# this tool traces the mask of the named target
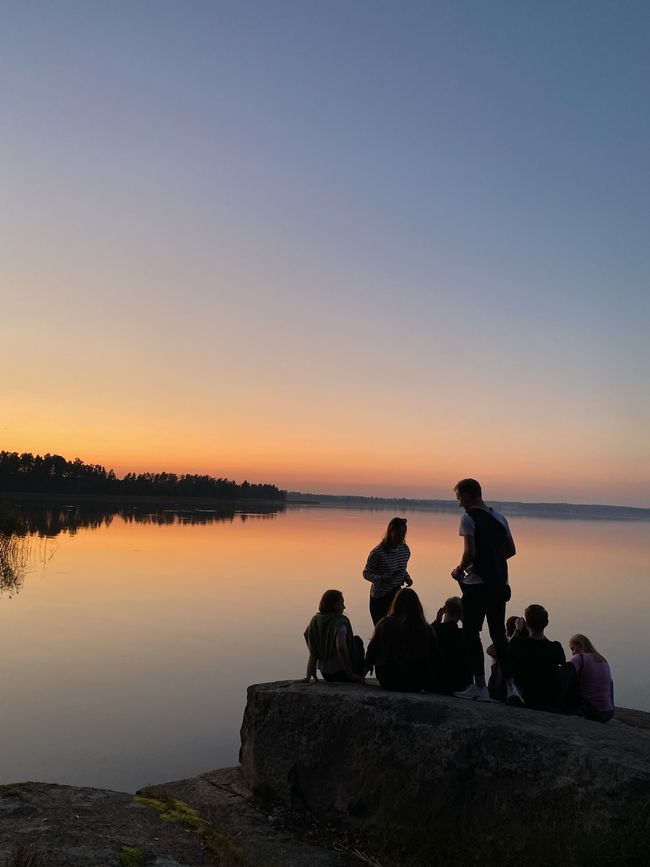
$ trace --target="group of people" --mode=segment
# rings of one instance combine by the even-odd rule
[[[613,685],[609,665],[587,636],[577,633],[568,640],[572,656],[568,662],[561,644],[544,636],[550,618],[542,605],[530,604],[522,616],[504,617],[511,594],[508,578],[508,560],[517,553],[507,519],[484,503],[480,484],[474,479],[462,479],[454,488],[462,514],[459,533],[463,540],[462,557],[450,575],[459,584],[460,596],[451,596],[438,611],[434,622],[429,624],[407,568],[410,552],[406,543],[407,519],[396,517],[390,521],[383,539],[370,553],[362,576],[370,583],[370,612],[375,630],[366,650],[346,617],[344,597],[340,590],[327,590],[305,632],[309,655],[305,682],[316,680],[318,669],[326,681],[362,682],[373,669],[381,687],[403,691],[436,691],[475,701],[503,700],[509,704],[566,713],[578,713],[604,723],[614,716]],[[486,619],[492,644],[486,652],[493,660],[491,675],[486,683],[483,646],[479,635]]]

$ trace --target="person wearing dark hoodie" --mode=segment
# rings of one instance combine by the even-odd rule
[[[463,632],[458,622],[462,620],[462,601],[460,597],[454,596],[447,599],[442,607],[438,610],[436,620],[431,624],[437,640],[441,661],[441,672],[440,687],[442,692],[451,693],[464,689],[472,680]]]
[[[344,615],[345,606],[343,594],[339,589],[326,590],[321,599],[318,612],[311,619],[304,633],[309,653],[306,676],[298,682],[318,681],[317,668],[321,672],[323,679],[332,682],[353,682],[362,683],[364,679],[364,649],[362,640],[354,634],[349,619]]]
[[[549,622],[548,612],[541,604],[531,604],[525,609],[524,618],[516,618],[515,631],[510,643],[512,664],[517,685],[527,706],[536,709],[556,711],[560,710],[560,684],[561,670],[565,662],[565,654],[560,642],[548,640],[544,631]]]

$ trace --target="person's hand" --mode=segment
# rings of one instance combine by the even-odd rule
[[[308,683],[312,680],[312,676],[306,676],[303,678],[292,681],[292,683],[298,684],[303,683]],[[319,681],[316,675],[313,675],[313,680],[315,683]]]
[[[451,577],[455,580],[459,582],[461,581],[462,571],[459,565],[453,569],[451,573]]]
[[[408,576],[405,578],[403,583],[406,584],[407,587],[411,587],[413,584],[413,579],[409,576]]]
[[[444,606],[443,606],[438,609],[435,620],[435,622],[443,622],[443,615],[444,617],[445,610]]]
[[[382,573],[380,576],[380,583],[390,583],[393,579],[393,575],[389,572],[385,572],[387,573]]]

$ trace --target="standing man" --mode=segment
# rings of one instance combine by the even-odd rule
[[[490,697],[485,680],[484,653],[480,636],[483,623],[486,618],[491,639],[506,682],[507,694],[506,701],[510,704],[525,704],[514,682],[505,627],[505,608],[511,594],[508,582],[508,559],[517,553],[506,518],[484,503],[480,483],[472,478],[460,480],[454,488],[459,505],[464,511],[460,524],[459,534],[464,540],[462,559],[450,574],[461,586],[463,607],[463,631],[473,682],[464,691],[454,693],[457,697],[470,700],[489,701]]]

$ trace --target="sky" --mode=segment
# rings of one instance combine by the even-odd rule
[[[127,471],[201,472],[315,492],[449,498],[459,477],[476,476],[490,499],[650,505],[650,422],[648,376],[650,253],[650,6],[645,2],[477,2],[351,0],[188,0],[13,2],[3,2],[0,41],[0,363],[0,449],[53,453]]]

